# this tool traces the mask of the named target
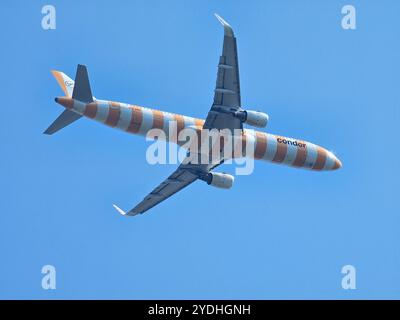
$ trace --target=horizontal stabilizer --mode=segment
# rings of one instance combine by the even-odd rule
[[[82,117],[78,114],[72,111],[66,109],[61,114],[44,132],[44,134],[46,134],[50,135],[56,132],[70,124]]]

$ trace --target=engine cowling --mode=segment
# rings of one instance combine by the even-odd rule
[[[269,117],[266,113],[260,112],[258,111],[246,110],[246,118],[245,123],[255,127],[259,127],[261,128],[266,127],[267,123],[268,123]]]
[[[232,187],[234,181],[234,177],[231,175],[225,173],[211,172],[209,173],[208,173],[206,181],[207,183],[208,184],[218,188],[229,189]]]
[[[237,113],[236,112],[236,116],[244,122],[252,126],[261,128],[266,127],[267,124],[269,119],[269,116],[265,113],[258,111],[248,110],[244,110]]]

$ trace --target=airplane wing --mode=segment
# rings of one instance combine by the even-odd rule
[[[224,36],[223,51],[219,61],[216,85],[214,96],[214,101],[203,126],[204,129],[243,129],[241,120],[232,114],[241,108],[238,63],[236,41],[233,31],[230,25],[224,20],[220,16],[216,15],[217,19],[220,21],[224,28]],[[184,161],[173,174],[172,174],[149,194],[136,206],[128,212],[124,211],[117,206],[113,205],[116,210],[123,215],[132,216],[143,213],[171,196],[184,188],[199,178],[201,179],[221,163],[199,164],[191,164],[190,161]]]
[[[239,73],[236,39],[231,26],[226,21],[216,14],[217,18],[224,27],[224,37],[222,54],[219,60],[216,84],[214,92],[214,100],[203,127],[205,129],[243,129],[242,121],[232,114],[241,108]]]
[[[113,205],[115,209],[123,215],[133,216],[140,213],[143,213],[166,199],[179,191],[198,179],[198,175],[187,169],[181,164],[176,171],[172,174],[157,187],[148,195],[136,206],[128,212],[125,212],[121,209],[115,205]]]
[[[128,212],[126,212],[114,204],[113,207],[122,215],[132,216],[143,213],[165,200],[198,179],[207,175],[211,170],[221,164],[219,163],[215,164],[188,164],[186,160],[179,166],[177,170],[173,173],[141,201],[141,202]]]

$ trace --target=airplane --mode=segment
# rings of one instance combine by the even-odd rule
[[[244,124],[259,128],[267,127],[269,116],[265,113],[242,108],[241,101],[237,47],[236,40],[232,27],[219,15],[214,14],[224,28],[223,49],[219,61],[213,102],[205,120],[124,103],[96,99],[92,94],[86,66],[82,65],[77,66],[75,81],[62,72],[52,70],[53,75],[64,92],[65,96],[55,98],[55,102],[66,108],[61,114],[43,133],[51,135],[84,116],[88,118],[129,133],[145,136],[152,129],[156,128],[166,131],[169,123],[175,121],[178,133],[185,128],[190,128],[200,133],[204,130],[240,130],[240,144],[251,145],[251,152],[247,155],[245,150],[240,156],[251,156],[255,159],[280,164],[319,171],[335,170],[342,167],[342,163],[333,153],[322,147],[309,142],[244,128]],[[134,208],[127,212],[117,206],[113,205],[120,214],[130,216],[141,214],[168,198],[197,180],[201,180],[212,186],[227,189],[232,187],[234,180],[233,175],[212,171],[227,159],[221,158],[219,162],[201,163],[182,162],[172,174],[151,192],[138,204]],[[178,143],[167,135],[168,142]]]

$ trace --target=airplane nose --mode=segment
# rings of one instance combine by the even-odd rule
[[[326,153],[326,160],[325,165],[323,170],[336,170],[342,167],[342,163],[341,162],[332,152],[325,149],[324,149]]]
[[[342,167],[342,164],[340,160],[336,157],[334,157],[334,165],[332,169],[332,170],[336,170]]]

